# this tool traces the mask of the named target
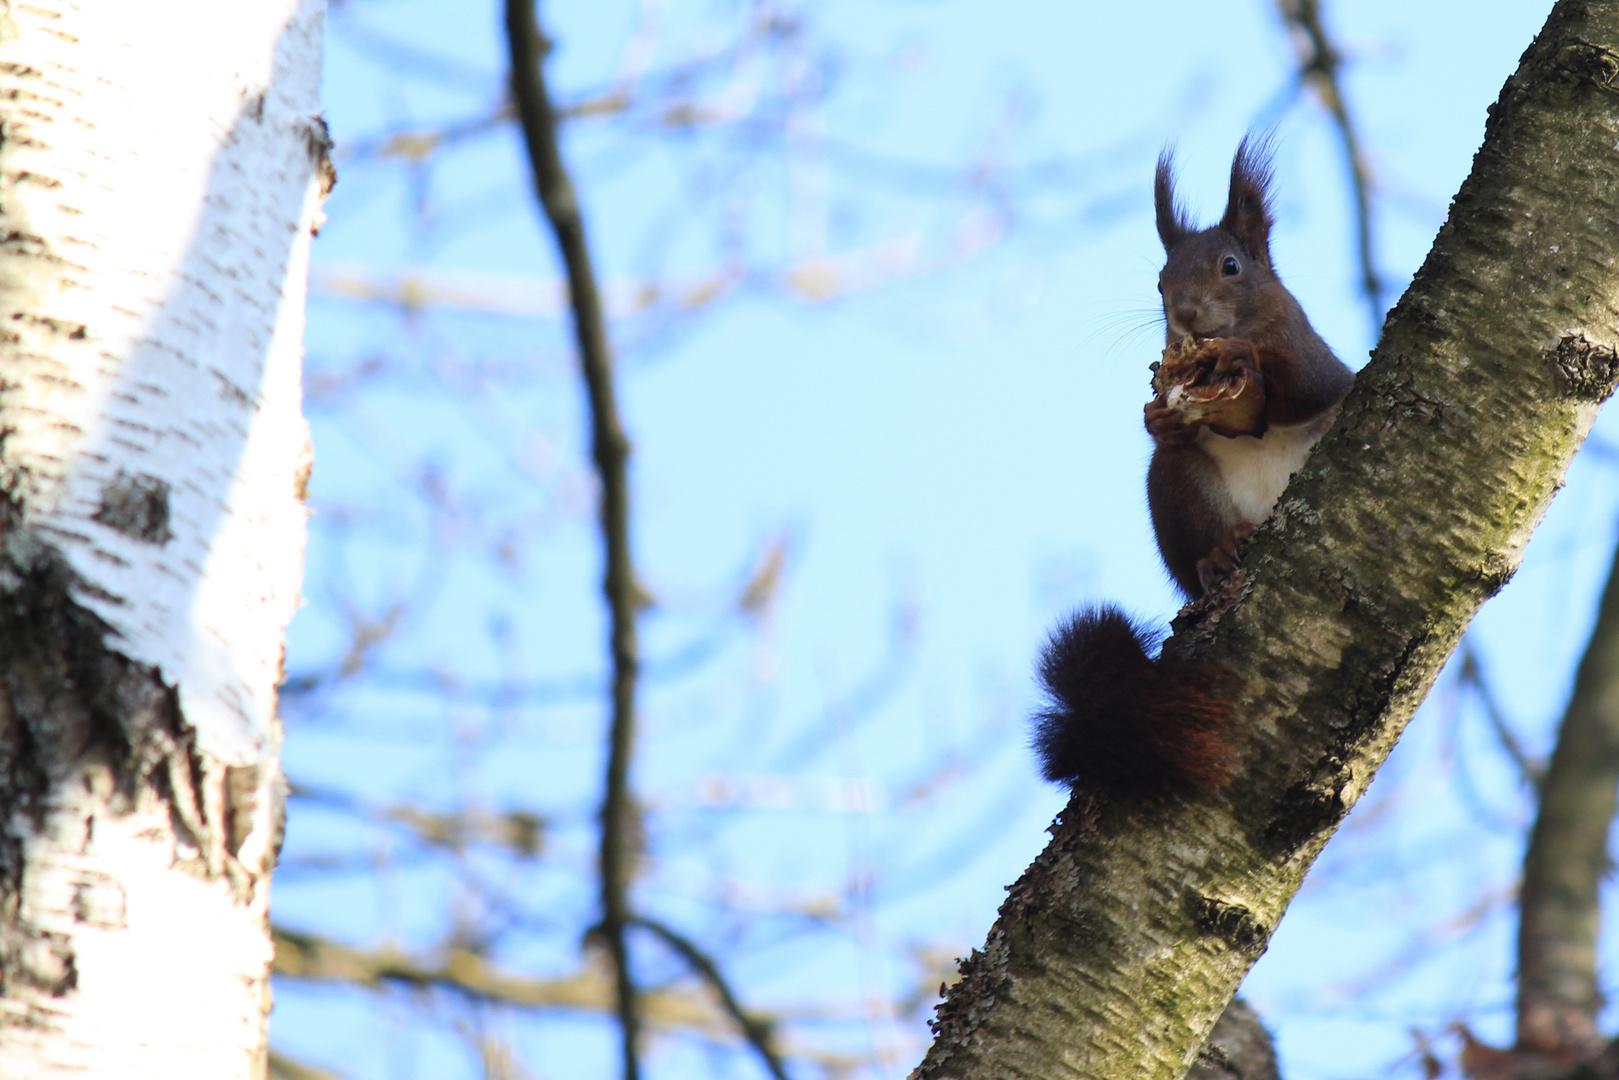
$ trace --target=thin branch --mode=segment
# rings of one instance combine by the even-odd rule
[[[629,922],[651,932],[680,954],[687,964],[705,980],[718,997],[722,1005],[759,1056],[767,1069],[776,1080],[788,1080],[784,1065],[774,1046],[773,1028],[770,1022],[744,1010],[732,991],[716,963],[688,938],[663,923],[646,917],[635,916]]]
[[[411,128],[383,133],[342,145],[334,151],[333,157],[341,163],[375,158],[389,158],[419,163],[427,160],[441,148],[499,130],[516,116],[510,103],[502,103],[493,110],[474,117],[433,128]]]
[[[588,700],[600,693],[603,675],[589,672],[520,682],[460,679],[433,669],[372,668],[365,671],[369,686],[424,693],[442,701],[493,708],[529,707]],[[736,632],[746,625],[729,610],[722,619],[665,656],[645,660],[638,672],[642,682],[655,683],[678,680],[702,669],[736,638]],[[290,674],[280,690],[284,700],[296,701],[336,687],[350,678],[341,662],[326,668]]]
[[[550,224],[567,273],[574,328],[589,399],[593,433],[593,454],[601,485],[601,528],[605,554],[604,594],[610,611],[613,671],[611,732],[602,820],[600,855],[602,930],[614,967],[622,1042],[624,1080],[638,1080],[638,1011],[625,934],[632,812],[628,776],[633,746],[638,655],[636,635],[637,593],[629,545],[628,441],[619,419],[614,390],[610,344],[577,196],[560,155],[554,114],[541,63],[549,46],[539,27],[532,0],[506,0],[506,26],[511,62],[512,93],[517,103],[536,192]]]
[[[588,967],[557,978],[527,978],[504,971],[479,954],[466,949],[449,949],[439,961],[418,959],[387,947],[372,950],[354,947],[277,926],[271,930],[275,947],[274,972],[278,977],[313,982],[328,982],[373,989],[390,985],[446,990],[472,1001],[494,1003],[527,1010],[572,1010],[596,1014],[614,1011],[616,1002],[614,982],[605,972]],[[656,1028],[689,1032],[717,1042],[733,1041],[738,1017],[728,1006],[724,1014],[699,995],[650,989],[638,996],[645,1023]],[[845,1075],[877,1063],[874,1058],[803,1048],[793,1054],[818,1065],[827,1073]],[[841,1022],[849,1017],[842,1013],[794,1013],[798,1023]],[[772,1032],[782,1015],[763,1016],[756,1012],[746,1014],[752,1024]]]
[[[558,978],[526,978],[502,970],[473,950],[450,948],[438,962],[418,959],[389,948],[370,950],[345,945],[313,935],[276,927],[272,931],[275,946],[274,973],[282,977],[321,982],[337,982],[372,988],[393,984],[414,987],[437,987],[476,999],[528,1009],[570,1009],[595,1013],[615,1010],[617,997],[613,982],[605,973],[587,968]],[[641,1005],[647,1020],[662,1027],[694,1030],[710,1037],[728,1037],[730,1024],[714,1008],[694,996],[651,991],[642,996]]]
[[[1499,743],[1518,769],[1521,777],[1531,788],[1538,788],[1544,778],[1545,764],[1537,761],[1526,751],[1508,722],[1485,676],[1470,639],[1464,638],[1459,649],[1460,669],[1457,676],[1463,685],[1474,692]]]
[[[268,1080],[342,1080],[341,1074],[327,1070],[307,1065],[272,1049],[268,1055]]]
[[[1277,0],[1279,10],[1288,27],[1295,31],[1300,60],[1299,81],[1312,84],[1333,119],[1341,140],[1355,206],[1358,254],[1362,280],[1361,288],[1369,310],[1373,339],[1377,339],[1383,323],[1385,286],[1377,271],[1373,248],[1373,230],[1370,171],[1356,129],[1349,112],[1341,78],[1342,55],[1334,45],[1323,24],[1320,0]]]
[[[542,816],[531,811],[511,810],[497,815],[468,809],[444,814],[413,805],[370,806],[344,793],[293,782],[288,793],[289,798],[317,804],[382,824],[400,827],[428,846],[458,851],[472,844],[490,844],[504,848],[518,858],[535,858],[544,845],[548,824]]]

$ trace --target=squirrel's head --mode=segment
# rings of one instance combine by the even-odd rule
[[[1158,159],[1154,191],[1157,228],[1168,257],[1159,278],[1169,341],[1191,334],[1201,338],[1245,336],[1263,309],[1261,296],[1277,283],[1268,247],[1272,220],[1270,197],[1272,149],[1268,139],[1248,136],[1240,144],[1233,161],[1228,202],[1223,217],[1215,227],[1195,231],[1175,199],[1172,155],[1167,149]]]

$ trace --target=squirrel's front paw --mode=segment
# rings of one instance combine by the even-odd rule
[[[1213,367],[1214,373],[1218,376],[1226,377],[1246,371],[1258,374],[1259,368],[1256,349],[1251,342],[1241,338],[1226,338],[1219,340]]]
[[[1147,431],[1158,445],[1177,446],[1190,444],[1196,437],[1196,425],[1186,423],[1180,412],[1155,399],[1144,407],[1144,418]]]
[[[1207,557],[1200,559],[1196,565],[1196,571],[1204,592],[1210,591],[1224,578],[1232,573],[1238,566],[1238,546],[1257,532],[1259,525],[1251,522],[1238,522],[1232,526]]]

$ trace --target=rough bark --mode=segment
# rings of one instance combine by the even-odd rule
[[[1491,109],[1483,145],[1427,260],[1389,320],[1335,427],[1285,493],[1272,520],[1243,553],[1244,572],[1183,616],[1166,648],[1223,666],[1235,676],[1242,751],[1240,777],[1225,795],[1154,803],[1074,799],[1052,829],[1053,841],[1011,890],[983,950],[970,957],[938,1015],[935,1039],[918,1077],[1173,1078],[1183,1074],[1329,837],[1365,789],[1480,604],[1505,584],[1619,371],[1619,275],[1611,239],[1619,230],[1619,1],[1563,0]]]
[[[1599,886],[1608,867],[1607,842],[1619,795],[1619,555],[1617,551],[1593,633],[1578,669],[1574,689],[1561,724],[1557,743],[1540,790],[1538,815],[1525,856],[1520,915],[1517,1036],[1519,1048],[1591,1056],[1603,1047],[1596,1023],[1602,1000],[1597,977],[1597,941],[1600,928]]]
[[[283,630],[295,607],[302,560],[308,443],[299,400],[303,294],[309,238],[330,170],[318,102],[322,9],[319,0],[76,5],[67,0],[0,6],[0,1076],[262,1077],[269,989],[268,884],[281,829],[275,703]]]

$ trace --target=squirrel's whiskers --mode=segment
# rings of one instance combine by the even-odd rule
[[[1193,601],[1237,568],[1241,544],[1268,518],[1289,479],[1332,423],[1354,377],[1311,326],[1302,308],[1276,275],[1270,252],[1272,155],[1268,141],[1249,137],[1239,146],[1232,165],[1228,203],[1218,225],[1196,230],[1175,199],[1172,156],[1159,157],[1154,186],[1156,226],[1167,256],[1159,280],[1166,345],[1175,347],[1174,378],[1168,378],[1169,349],[1144,420],[1155,445],[1147,477],[1148,504],[1161,556],[1173,580]],[[1038,669],[1051,705],[1037,717],[1035,743],[1046,776],[1091,791],[1152,795],[1219,788],[1233,773],[1228,731],[1233,720],[1226,672],[1148,654],[1154,642],[1115,607],[1103,607],[1080,612],[1053,632]]]

